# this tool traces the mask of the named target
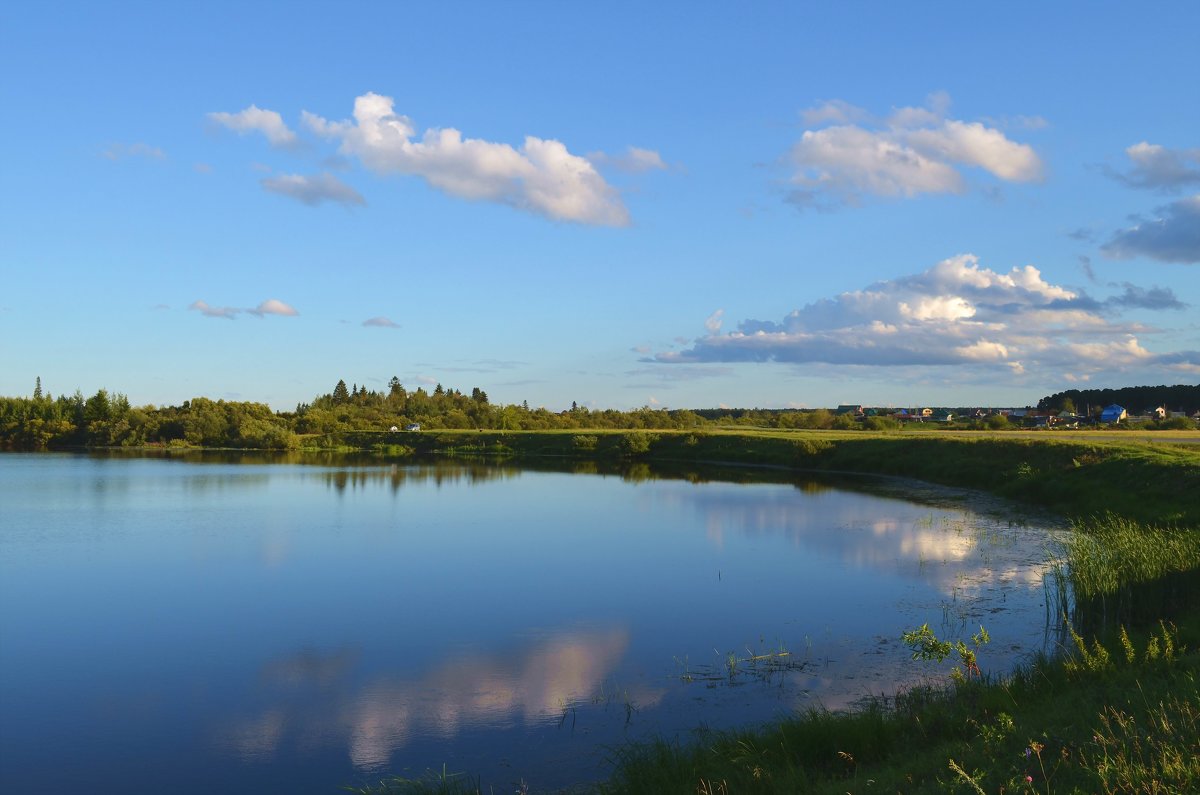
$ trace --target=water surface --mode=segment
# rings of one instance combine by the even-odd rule
[[[811,481],[744,483],[658,478],[643,466],[630,478],[483,466],[359,464],[304,465],[161,458],[0,454],[0,791],[12,792],[314,793],[432,768],[469,771],[501,790],[522,780],[539,790],[602,777],[611,746],[653,734],[688,739],[698,728],[753,724],[809,705],[842,706],[939,672],[911,659],[897,639],[902,631],[928,621],[941,636],[965,636],[985,624],[994,641],[979,657],[985,670],[1003,670],[1046,644],[1045,528],[1012,522],[909,484],[837,486]]]

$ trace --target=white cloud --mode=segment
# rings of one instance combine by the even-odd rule
[[[217,307],[211,306],[202,300],[195,300],[187,309],[201,312],[204,316],[209,317],[223,318],[232,320],[242,310],[230,307]]]
[[[963,178],[951,165],[924,156],[915,150],[885,135],[850,126],[803,132],[801,140],[792,148],[791,159],[798,169],[792,181],[806,190],[828,191],[854,203],[861,194],[889,196],[911,196],[921,193],[937,193],[960,192],[963,188]]]
[[[685,350],[663,352],[648,360],[675,365],[720,362],[775,362],[897,367],[947,365],[979,369],[1006,377],[1029,374],[1054,376],[1067,371],[1083,374],[1120,371],[1136,366],[1165,366],[1169,361],[1190,365],[1200,362],[1200,352],[1153,353],[1142,346],[1137,335],[1155,331],[1145,326],[1120,322],[1116,314],[1129,307],[1167,311],[1185,307],[1170,290],[1119,285],[1124,291],[1103,300],[1047,281],[1034,266],[1015,267],[1006,273],[983,268],[975,256],[967,254],[949,258],[924,271],[817,301],[792,312],[779,321],[743,320],[732,333],[713,333],[694,339]]]
[[[642,173],[655,170],[666,170],[667,166],[657,151],[629,146],[624,153],[612,155],[600,151],[587,153],[587,159],[596,166],[601,168],[608,167],[620,172],[631,173]]]
[[[930,297],[922,297],[916,301],[915,306],[911,306],[908,302],[901,301],[898,306],[901,315],[906,318],[919,321],[938,320],[945,320],[950,321],[972,317],[976,310],[969,302],[959,296],[934,296]]]
[[[800,114],[802,123],[807,127],[816,127],[831,124],[848,124],[866,120],[870,117],[867,112],[842,100],[831,100],[816,106],[802,110]]]
[[[720,331],[722,324],[722,320],[724,313],[724,309],[718,309],[705,320],[704,325],[709,334],[715,334]]]
[[[1170,192],[1182,190],[1194,185],[1200,185],[1200,148],[1172,149],[1143,141],[1127,148],[1124,152],[1133,164],[1127,173],[1106,169],[1108,175],[1132,187]]]
[[[1141,222],[1131,228],[1119,232],[1101,249],[1107,256],[1121,259],[1143,256],[1166,262],[1185,263],[1200,263],[1200,193],[1158,208],[1158,218]]]
[[[373,327],[399,329],[400,325],[386,317],[380,316],[375,316],[361,323],[365,327]]]
[[[982,123],[947,120],[935,128],[913,130],[907,137],[908,143],[916,149],[947,161],[980,167],[1005,181],[1025,182],[1039,180],[1042,174],[1041,161],[1030,146],[1013,142],[998,130],[985,127]]]
[[[114,161],[134,157],[140,157],[155,160],[165,159],[165,153],[161,148],[138,142],[133,144],[111,144],[100,154],[107,159]]]
[[[833,102],[803,113],[803,119],[811,126],[834,123],[821,129],[807,129],[790,151],[790,160],[795,169],[791,182],[797,187],[790,199],[796,204],[823,207],[858,203],[865,195],[910,197],[927,193],[961,193],[968,187],[962,167],[978,168],[1005,182],[1029,182],[1041,179],[1043,164],[1032,147],[1010,140],[1002,131],[979,123],[944,118],[949,106],[948,95],[932,94],[926,107],[897,108],[883,124],[874,121],[864,112],[845,103]]]
[[[316,206],[326,201],[349,205],[366,205],[365,199],[356,190],[328,172],[323,172],[313,176],[306,176],[295,174],[285,174],[262,179],[261,184],[265,190],[292,198],[310,206]]]
[[[298,312],[295,308],[277,299],[267,299],[254,308],[241,308],[212,306],[201,300],[195,300],[187,309],[198,311],[203,315],[207,317],[221,318],[233,320],[240,314],[250,314],[261,318],[267,315],[290,316],[298,316]]]
[[[306,126],[320,136],[339,140],[341,154],[358,158],[368,169],[381,174],[399,173],[419,176],[433,187],[460,198],[499,202],[552,219],[589,224],[620,226],[630,223],[628,213],[614,189],[608,185],[586,158],[571,154],[561,142],[527,135],[519,151],[510,145],[465,137],[454,128],[430,128],[417,140],[413,121],[394,112],[393,98],[369,93],[355,99],[353,119],[333,123],[307,111],[302,115]]]
[[[279,148],[292,148],[300,142],[295,132],[289,129],[278,112],[259,108],[254,104],[237,113],[221,112],[208,113],[208,118],[221,125],[242,135],[253,132],[259,132],[267,139],[271,146]]]
[[[269,299],[260,303],[256,308],[247,310],[249,313],[261,317],[267,314],[286,316],[296,316],[300,313],[291,306],[283,302],[276,299]]]

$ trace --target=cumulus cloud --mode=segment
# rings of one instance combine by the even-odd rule
[[[220,125],[243,135],[254,132],[261,133],[274,148],[291,148],[298,145],[299,139],[295,132],[289,129],[278,112],[259,108],[254,104],[237,113],[221,112],[208,113],[208,118]]]
[[[233,320],[242,310],[231,307],[220,307],[212,306],[201,300],[197,300],[188,306],[189,310],[195,310],[207,317],[223,318]]]
[[[1034,266],[1016,267],[1005,273],[982,267],[975,256],[966,254],[947,259],[920,273],[882,282],[803,306],[778,321],[745,319],[735,331],[698,337],[686,350],[662,352],[645,361],[693,365],[715,362],[772,362],[873,366],[956,365],[1009,374],[1077,372],[1081,373],[1153,365],[1162,358],[1143,347],[1137,336],[1155,329],[1118,320],[1119,311],[1133,308],[1157,310],[1179,309],[1184,306],[1169,289],[1123,285],[1123,293],[1103,299],[1047,281]],[[1200,361],[1200,354],[1182,354],[1184,361]]]
[[[400,328],[400,325],[386,317],[380,316],[375,316],[361,323],[365,327],[373,327],[397,329]]]
[[[806,130],[791,150],[788,158],[795,169],[791,181],[795,187],[789,198],[797,206],[824,209],[860,202],[865,196],[910,197],[927,193],[961,193],[968,187],[963,167],[978,168],[1005,182],[1029,182],[1041,179],[1043,168],[1041,160],[1031,146],[1010,140],[1003,132],[979,122],[970,122],[946,118],[950,100],[945,94],[933,94],[925,107],[897,108],[886,120],[876,121],[867,112],[837,100],[802,113],[806,125],[823,128]]]
[[[306,176],[295,174],[286,174],[262,179],[261,184],[265,190],[297,200],[309,206],[316,206],[326,201],[348,205],[365,205],[365,199],[356,190],[328,172],[323,172],[314,176]]]
[[[1119,232],[1101,249],[1106,255],[1119,259],[1133,258],[1142,256],[1165,262],[1184,263],[1200,263],[1200,194],[1178,200],[1158,209],[1156,218],[1142,221],[1131,228]]]
[[[607,167],[617,171],[628,173],[642,173],[655,170],[666,170],[667,166],[657,151],[630,146],[624,152],[616,155],[611,155],[601,151],[587,153],[587,159],[596,166],[602,168]]]
[[[161,148],[140,142],[131,144],[112,144],[102,151],[101,155],[107,159],[114,161],[137,157],[158,160],[166,159],[165,153]]]
[[[1120,172],[1110,168],[1104,170],[1109,176],[1131,187],[1169,192],[1181,191],[1200,184],[1200,148],[1173,149],[1143,141],[1127,148],[1125,152],[1132,164],[1128,171]]]
[[[499,202],[552,219],[589,224],[620,226],[629,224],[629,214],[614,189],[608,185],[586,158],[571,154],[560,141],[527,136],[519,149],[503,143],[465,137],[455,128],[428,128],[419,139],[412,119],[394,112],[394,99],[369,92],[355,99],[353,119],[332,122],[305,110],[302,121],[317,135],[340,142],[339,153],[359,160],[369,169],[378,174],[406,174],[420,177],[433,187],[459,198]]]
[[[267,299],[256,307],[250,308],[222,307],[209,305],[204,300],[196,300],[187,308],[198,312],[207,317],[221,318],[233,320],[240,314],[250,314],[261,318],[267,315],[290,316],[295,316],[299,314],[295,308],[277,299]]]
[[[291,306],[283,302],[276,299],[269,299],[260,303],[256,308],[247,310],[248,313],[261,317],[268,314],[284,316],[297,316],[299,313]]]

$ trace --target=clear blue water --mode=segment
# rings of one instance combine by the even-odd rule
[[[526,471],[479,466],[307,465],[80,455],[0,454],[0,792],[330,793],[392,774],[416,776],[429,769],[471,772],[501,792],[521,781],[539,790],[603,777],[611,747],[652,734],[689,739],[698,728],[743,726],[815,704],[836,707],[944,672],[912,660],[897,638],[903,630],[927,621],[943,636],[965,636],[984,623],[994,639],[979,657],[985,670],[1004,670],[1047,643],[1043,560],[1052,531],[1008,522],[940,498],[933,504],[903,498],[908,487],[894,484],[885,492],[807,483],[731,483]],[[750,656],[788,653],[752,664]]]

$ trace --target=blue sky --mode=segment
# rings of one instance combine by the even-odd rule
[[[136,403],[175,404],[195,396],[261,401],[283,410],[331,389],[338,379],[379,389],[395,374],[408,386],[483,387],[495,401],[548,406],[641,407],[1024,404],[1061,389],[1196,381],[1200,370],[1200,97],[1194,55],[1200,8],[1194,4],[1010,3],[983,10],[958,4],[763,4],[749,10],[707,4],[547,4],[11,4],[0,14],[4,163],[0,188],[0,394],[29,395],[37,376],[51,393],[116,389]]]

